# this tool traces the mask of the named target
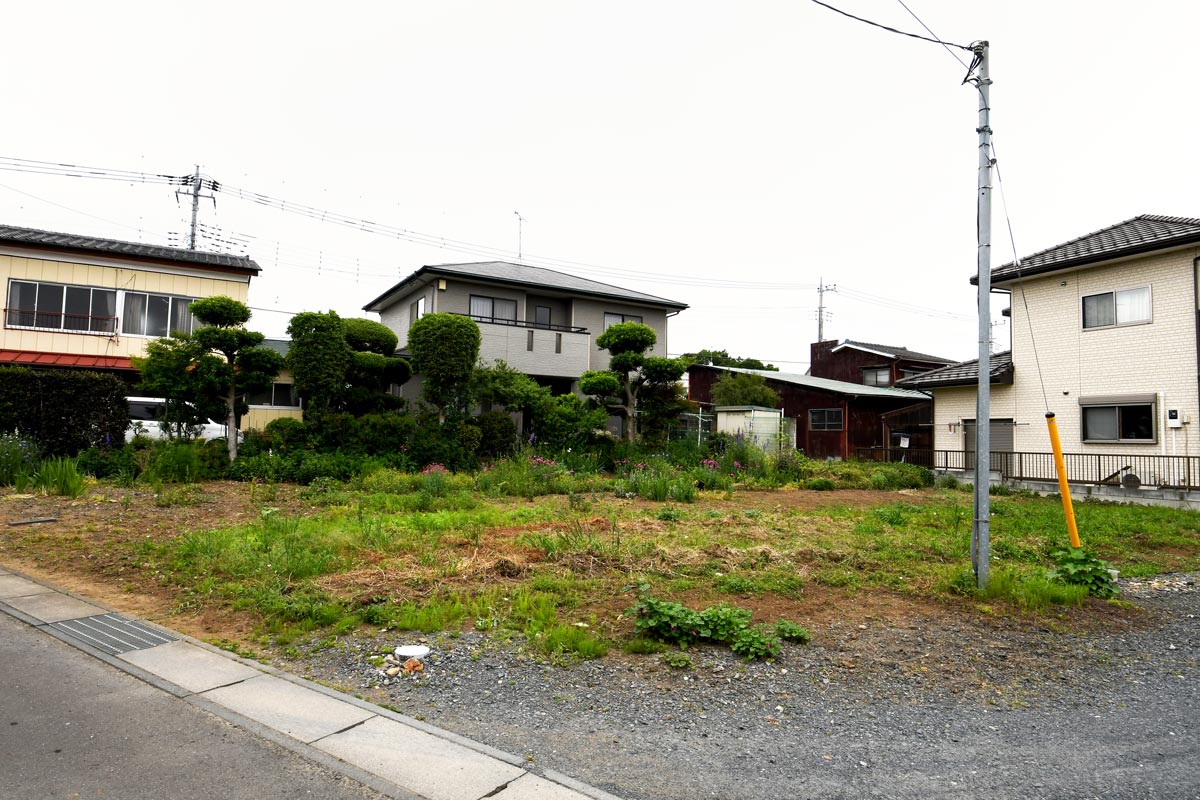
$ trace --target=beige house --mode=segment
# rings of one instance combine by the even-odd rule
[[[1064,452],[1148,456],[1200,455],[1200,392],[1198,367],[1200,327],[1200,219],[1143,215],[993,269],[992,287],[1011,295],[1012,352],[994,355],[991,371],[991,431],[993,451],[1050,452],[1045,415],[1047,408],[1055,414]],[[933,391],[935,450],[973,449],[977,361],[944,367],[900,382],[900,386]]]
[[[241,418],[240,427],[243,431],[252,429],[261,430],[273,420],[282,418],[303,419],[301,401],[294,389],[294,381],[290,370],[284,369],[276,377],[271,387],[263,391],[247,395],[248,412]],[[265,339],[261,345],[273,350],[282,356],[286,356],[291,342],[284,339]]]
[[[367,311],[379,313],[382,322],[399,336],[398,352],[405,352],[409,327],[417,318],[430,313],[453,313],[471,317],[478,323],[482,336],[480,358],[486,363],[500,360],[561,392],[575,390],[578,378],[586,371],[608,368],[608,354],[595,345],[595,338],[611,324],[635,320],[651,327],[658,336],[652,355],[666,356],[668,318],[687,308],[686,304],[542,268],[505,262],[483,262],[422,267],[363,307]],[[419,378],[402,387],[406,395],[419,387]]]
[[[220,294],[246,303],[250,279],[258,274],[261,268],[249,258],[0,225],[0,280],[5,294],[4,321],[0,333],[0,364],[113,371],[132,382],[137,380],[129,358],[144,355],[146,342],[178,330],[189,333],[194,323],[187,305],[194,300]]]

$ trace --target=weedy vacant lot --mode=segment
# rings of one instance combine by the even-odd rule
[[[978,593],[969,566],[971,496],[955,488],[814,491],[802,489],[698,491],[684,502],[640,500],[622,483],[574,485],[570,493],[511,498],[478,477],[382,471],[348,485],[325,480],[309,487],[222,482],[142,488],[91,483],[77,499],[8,493],[0,496],[0,561],[98,596],[109,603],[202,637],[252,647],[271,643],[284,647],[312,633],[337,637],[363,626],[424,632],[472,630],[525,636],[536,650],[565,659],[602,656],[613,645],[635,652],[655,649],[636,635],[628,610],[640,597],[677,601],[694,610],[724,603],[752,611],[755,624],[787,620],[803,626],[835,620],[842,609],[870,604],[884,616],[912,604],[1024,619],[1035,625],[1085,626],[1136,610],[1102,601],[1046,578],[1066,540],[1061,506],[1055,498],[994,496],[992,586]],[[1131,578],[1200,567],[1200,515],[1190,511],[1085,503],[1076,506],[1084,546]],[[39,517],[54,521],[15,525]]]

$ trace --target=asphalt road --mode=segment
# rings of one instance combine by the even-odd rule
[[[221,800],[254,800],[312,798],[335,800],[375,800],[384,796],[348,778],[237,727],[185,701],[149,685],[0,612],[0,797],[4,800],[80,799],[135,800],[154,798]]]

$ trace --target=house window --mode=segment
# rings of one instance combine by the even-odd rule
[[[555,354],[562,354],[562,341],[563,337],[562,333],[555,333]]]
[[[810,430],[815,431],[841,431],[843,428],[843,411],[839,408],[830,408],[826,409],[811,409],[809,412],[810,426]]]
[[[603,326],[606,331],[612,325],[625,322],[630,322],[643,323],[643,316],[636,315],[611,313],[605,312],[603,319]]]
[[[1151,291],[1149,285],[1137,288],[1084,296],[1082,302],[1083,328],[1088,329],[1109,327],[1150,322],[1152,317]]]
[[[883,368],[867,368],[863,370],[863,384],[870,386],[891,386],[891,372],[889,368]]]
[[[1084,442],[1128,443],[1156,443],[1156,396],[1152,394],[1080,398],[1082,417],[1081,437]]]
[[[410,304],[410,324],[426,315],[426,309],[425,304],[426,300],[425,296],[421,296],[417,300]]]
[[[539,306],[535,306],[535,325],[540,328],[549,328],[551,324],[551,308],[547,306]]]
[[[469,299],[471,317],[478,321],[490,322],[499,321],[516,321],[517,305],[516,300],[487,297],[483,296],[471,295]]]
[[[299,399],[294,392],[294,385],[290,383],[276,383],[265,390],[248,394],[246,400],[249,406],[261,406],[285,408],[297,408],[301,405]]]
[[[116,332],[116,290],[27,281],[14,280],[10,282],[6,324],[10,327],[28,327],[76,332],[111,334]]]
[[[533,352],[534,347],[534,331],[530,329],[527,333],[527,351]]]
[[[154,337],[167,337],[171,332],[191,333],[196,325],[188,307],[196,298],[174,297],[163,295],[133,292],[124,292],[124,310],[121,329],[123,334]]]

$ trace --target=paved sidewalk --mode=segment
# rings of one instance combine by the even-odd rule
[[[83,651],[125,673],[287,749],[320,766],[329,767],[389,797],[440,800],[587,800],[616,800],[613,796],[548,770],[541,776],[528,770],[523,759],[207,645],[177,633],[123,616],[100,604],[41,583],[0,567],[0,611]]]

